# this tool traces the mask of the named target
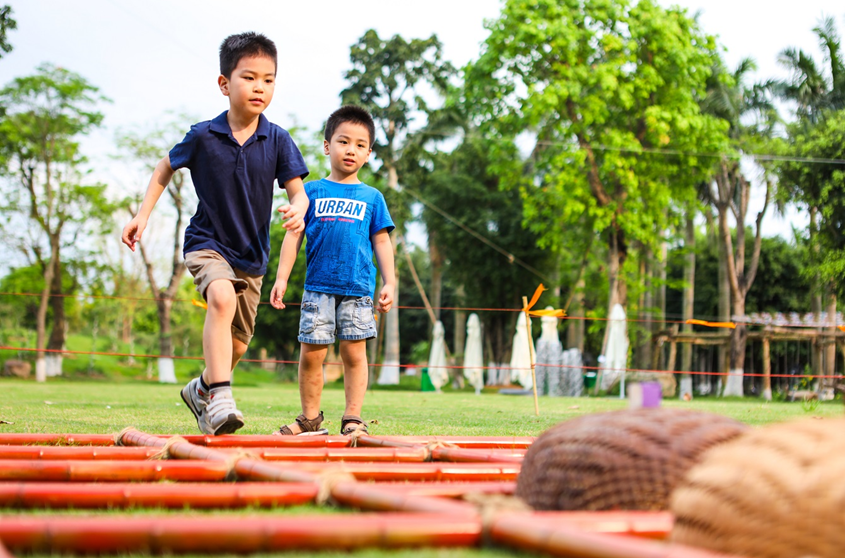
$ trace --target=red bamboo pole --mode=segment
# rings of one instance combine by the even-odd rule
[[[0,517],[0,537],[11,550],[30,553],[250,553],[295,550],[339,549],[421,547],[457,547],[478,546],[482,528],[479,518],[438,514],[390,514],[345,515],[340,517],[325,516],[270,518],[265,516],[229,518],[212,517],[120,518],[107,517],[87,518],[62,518]]]
[[[151,447],[112,447],[90,446],[0,446],[0,459],[53,460],[143,460],[156,456],[159,450]]]
[[[436,447],[431,450],[431,461],[438,461],[454,462],[489,463],[514,463],[521,464],[525,451],[521,450],[519,454],[512,453],[511,450],[482,450],[478,449],[444,448]]]
[[[477,509],[471,504],[444,499],[423,496],[406,493],[399,493],[381,486],[351,482],[345,482],[335,485],[331,490],[331,496],[339,504],[372,511],[385,511],[431,513],[435,514],[478,517]]]
[[[538,522],[532,514],[503,514],[494,518],[491,523],[490,534],[492,541],[515,548],[571,558],[726,558],[725,555],[675,544],[670,544],[622,535],[611,536],[606,534],[581,530],[584,524],[578,526],[556,523]]]
[[[391,482],[373,483],[372,486],[388,489],[396,493],[404,493],[422,496],[448,498],[458,498],[471,493],[492,494],[513,495],[516,488],[516,483],[512,481],[491,481],[487,482]]]
[[[254,448],[249,451],[256,454],[266,461],[329,462],[339,461],[352,462],[423,462],[428,454],[424,448],[307,448],[301,449],[297,448]]]
[[[193,444],[213,448],[228,448],[232,447],[249,448],[316,448],[325,447],[340,448],[349,447],[351,439],[347,436],[334,435],[330,436],[286,436],[264,435],[236,435],[216,436],[188,435],[182,437],[187,441]]]
[[[347,463],[341,464],[310,462],[311,463],[287,464],[293,470],[316,474],[342,472],[352,474],[358,481],[374,481],[378,482],[399,481],[515,481],[521,468],[518,464],[504,463],[376,463]]]
[[[312,483],[239,483],[235,484],[223,483],[208,484],[192,483],[166,484],[78,484],[56,483],[0,483],[0,507],[17,508],[78,508],[93,509],[112,508],[157,507],[180,509],[184,507],[199,508],[238,508],[250,506],[268,507],[306,504],[315,500],[319,487]]]
[[[23,433],[4,433],[0,435],[0,445],[19,445],[32,444],[55,445],[85,445],[108,446],[114,445],[114,438],[110,435],[70,434]]]
[[[365,435],[358,438],[357,442],[359,446],[374,447],[411,447],[411,445],[424,445],[434,442],[440,442],[470,449],[508,449],[515,450],[528,448],[535,439],[534,437],[506,437],[484,436],[475,437],[469,436],[390,436],[378,437]]]
[[[532,513],[532,523],[553,527],[561,525],[569,525],[583,531],[631,535],[644,538],[665,539],[669,536],[673,526],[673,515],[666,511],[610,511],[594,512],[572,511],[537,511]]]
[[[171,462],[171,461],[39,461],[0,460],[0,481],[42,481],[91,482],[120,482],[143,481],[195,481],[202,482],[227,480],[228,468],[226,462],[194,461]]]

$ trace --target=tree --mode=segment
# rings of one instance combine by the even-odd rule
[[[753,249],[747,265],[745,236],[746,232],[745,220],[749,210],[753,182],[741,163],[741,155],[768,150],[772,143],[777,117],[764,84],[748,84],[748,75],[756,69],[754,61],[747,58],[740,62],[734,72],[728,72],[720,60],[716,59],[707,95],[703,102],[703,110],[723,120],[728,126],[728,136],[735,154],[731,157],[722,157],[711,181],[701,190],[701,194],[717,212],[718,237],[724,262],[731,300],[731,315],[746,316],[746,298],[755,280],[759,265],[762,239],[762,222],[772,198],[774,187],[774,177],[770,169],[758,160],[757,164],[762,171],[765,190],[764,206],[757,214]],[[729,355],[729,373],[723,391],[724,395],[743,396],[743,377],[747,332],[746,324],[740,322],[731,332]],[[735,236],[732,236],[729,213],[733,219]]]
[[[98,89],[71,71],[46,64],[39,67],[35,75],[15,79],[0,92],[0,105],[6,107],[7,113],[0,125],[0,145],[12,167],[7,170],[17,183],[7,185],[2,208],[6,218],[6,231],[27,230],[26,221],[35,225],[36,236],[10,233],[18,239],[17,245],[20,250],[28,252],[43,270],[44,286],[37,315],[37,349],[62,350],[64,342],[62,283],[62,249],[74,247],[79,236],[94,229],[107,230],[112,208],[104,194],[105,186],[101,184],[84,184],[81,167],[85,160],[79,151],[78,138],[101,124],[102,114],[96,111],[96,104],[107,100],[98,94]],[[46,316],[52,294],[53,331],[48,348],[46,340]],[[36,363],[36,377],[42,382],[47,372],[43,353],[39,353]]]
[[[399,178],[397,171],[397,162],[400,157],[403,143],[415,112],[425,112],[428,107],[422,95],[425,86],[433,87],[437,92],[446,92],[449,77],[455,72],[450,64],[442,60],[440,42],[434,34],[427,39],[414,39],[407,41],[398,34],[387,40],[380,38],[376,30],[370,29],[351,47],[350,60],[353,67],[344,75],[350,85],[340,93],[343,102],[361,105],[371,113],[377,125],[378,135],[373,147],[381,165],[379,173],[386,177],[388,191],[384,192],[394,220],[400,225],[392,234],[392,243],[396,251],[397,239],[407,215],[407,205],[402,203],[398,196]],[[385,378],[396,374],[399,361],[399,329],[398,304],[399,296],[397,291],[394,308],[385,318],[385,364],[382,369]]]
[[[8,32],[17,28],[17,22],[12,17],[12,11],[11,7],[7,5],[0,6],[0,59],[5,54],[7,54],[12,51],[12,46],[8,41],[7,36]]]
[[[554,265],[548,252],[538,247],[538,234],[525,230],[516,215],[522,214],[522,202],[519,190],[502,188],[498,177],[491,172],[485,144],[471,129],[452,152],[437,152],[410,158],[418,168],[408,170],[406,175],[409,186],[424,193],[426,202],[422,214],[422,219],[430,236],[438,239],[449,282],[464,292],[457,304],[475,307],[500,308],[520,308],[522,296],[531,294],[537,286]],[[480,316],[488,341],[489,355],[495,362],[507,362],[516,314],[483,312]],[[458,318],[455,325],[456,330],[467,326]],[[478,288],[480,279],[484,277],[484,288]],[[456,352],[464,349],[462,344],[455,347]]]
[[[843,299],[844,268],[844,164],[832,162],[844,159],[844,63],[840,39],[833,17],[823,19],[815,29],[827,67],[818,67],[812,56],[793,48],[786,49],[780,54],[779,62],[792,73],[790,79],[773,82],[773,89],[781,98],[794,104],[797,121],[788,126],[788,137],[783,148],[786,159],[776,165],[779,179],[779,202],[794,203],[808,210],[810,217],[807,239],[807,272],[814,282],[814,313],[821,311],[821,295],[825,294],[828,317],[833,323],[838,301]],[[832,344],[827,347],[824,367],[827,374],[833,374],[836,347]],[[827,161],[799,161],[797,157],[812,159],[827,159]]]
[[[175,213],[172,234],[168,234],[171,247],[168,263],[168,276],[163,286],[159,285],[154,258],[145,241],[139,244],[140,251],[151,293],[155,299],[159,325],[159,382],[176,383],[172,357],[174,353],[171,314],[174,300],[186,271],[182,253],[182,243],[184,231],[184,216],[192,214],[195,197],[184,171],[176,171],[167,189],[171,206]],[[143,135],[133,132],[121,133],[117,139],[117,145],[123,152],[123,158],[143,163],[147,177],[151,173],[161,156],[180,140],[192,119],[181,116]],[[140,203],[140,194],[134,198],[126,198],[122,203],[133,218]]]
[[[628,257],[633,242],[656,251],[677,207],[693,197],[693,185],[708,163],[688,153],[720,150],[725,125],[702,113],[698,105],[716,46],[712,37],[704,35],[684,11],[676,8],[664,9],[647,0],[631,5],[624,0],[604,2],[541,0],[509,0],[498,20],[491,22],[481,57],[467,69],[466,94],[485,136],[491,143],[493,170],[507,187],[519,186],[524,201],[523,222],[539,235],[542,246],[559,251],[579,227],[587,233],[578,244],[586,246],[591,235],[600,235],[608,244],[609,309],[619,302],[625,307],[628,299],[626,275],[637,268]],[[515,138],[528,132],[535,143],[527,160],[514,159]]]

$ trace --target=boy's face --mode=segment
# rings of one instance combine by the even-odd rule
[[[368,160],[371,153],[370,138],[367,127],[361,124],[350,122],[344,122],[338,125],[329,141],[324,140],[324,153],[329,156],[332,169],[344,176],[355,174]]]
[[[229,77],[219,76],[218,81],[220,89],[224,96],[228,96],[230,101],[230,110],[245,116],[259,116],[269,105],[273,97],[275,82],[276,66],[271,58],[261,56],[241,58]]]

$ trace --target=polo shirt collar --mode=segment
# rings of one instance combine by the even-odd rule
[[[210,128],[212,132],[220,133],[228,136],[231,135],[231,129],[228,123],[227,116],[228,111],[224,111],[212,120]],[[270,132],[270,124],[266,117],[262,114],[260,114],[255,136],[267,138]]]

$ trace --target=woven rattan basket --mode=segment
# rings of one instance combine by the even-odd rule
[[[543,433],[530,447],[525,456],[517,484],[516,494],[536,510],[661,510],[668,508],[670,492],[706,449],[736,437],[749,428],[735,420],[719,415],[675,409],[656,408],[620,411],[583,416],[557,425]]]
[[[700,464],[691,469],[671,497],[671,507],[676,517],[671,539],[686,544],[742,555],[771,558],[830,557],[844,558],[844,474],[845,435],[844,420],[840,419],[807,419],[769,426],[746,434],[707,453]]]

